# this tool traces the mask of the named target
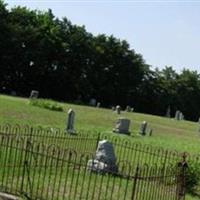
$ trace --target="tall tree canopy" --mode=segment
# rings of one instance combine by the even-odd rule
[[[167,67],[162,70],[157,69],[153,70],[144,60],[142,56],[131,49],[127,41],[115,38],[113,35],[109,36],[102,34],[95,36],[86,31],[85,27],[72,24],[67,18],[59,19],[54,16],[51,10],[44,12],[34,10],[30,10],[24,7],[18,7],[8,10],[4,2],[0,0],[0,93],[9,93],[13,91],[22,96],[28,96],[32,89],[39,90],[41,97],[56,99],[63,101],[67,101],[87,103],[90,98],[95,98],[99,101],[106,107],[113,105],[119,104],[124,107],[127,105],[133,106],[136,111],[164,115],[169,104],[172,109],[173,114],[178,108],[184,113],[187,119],[197,120],[200,115],[200,76],[197,72],[190,71],[185,69],[179,74],[174,71],[172,67]]]

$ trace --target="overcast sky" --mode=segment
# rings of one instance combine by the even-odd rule
[[[200,1],[116,1],[106,1],[98,0],[94,1],[90,0],[86,1],[48,0],[5,0],[9,8],[16,5],[25,6],[32,9],[46,10],[51,8],[55,16],[60,18],[66,16],[73,24],[84,25],[88,31],[94,34],[104,33],[108,35],[114,34],[113,35],[118,38],[127,40],[132,48],[138,53],[142,54],[147,63],[155,67],[162,68],[167,65],[172,66],[178,71],[181,71],[184,67],[200,72]]]

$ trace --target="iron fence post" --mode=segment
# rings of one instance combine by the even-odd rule
[[[28,138],[26,141],[26,143],[24,151],[25,151],[24,160],[22,163],[23,163],[22,166],[23,164],[22,168],[23,166],[22,172],[22,176],[21,189],[20,189],[22,193],[24,193],[23,189],[25,178],[26,166],[27,168],[28,162],[28,154],[30,142]]]
[[[134,200],[136,192],[136,187],[139,173],[139,166],[137,165],[135,174],[133,178],[133,187],[132,191],[131,200]]]
[[[186,161],[186,153],[183,153],[182,160],[182,162],[179,162],[178,165],[179,169],[178,180],[178,191],[177,189],[178,200],[185,200],[186,186],[185,182],[186,180],[185,181],[186,177],[186,170],[188,166],[187,162]]]
[[[96,143],[96,149],[94,150],[97,150],[98,144],[100,140],[100,133],[98,133],[98,135]]]

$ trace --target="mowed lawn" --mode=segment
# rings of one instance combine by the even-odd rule
[[[0,95],[0,124],[8,123],[13,124],[20,124],[24,125],[26,124],[34,126],[53,127],[58,127],[64,130],[66,125],[67,109],[72,108],[75,112],[75,130],[85,130],[97,132],[107,132],[108,134],[117,135],[111,132],[118,117],[125,117],[131,120],[131,124],[130,129],[131,133],[131,137],[123,135],[119,135],[119,137],[124,137],[130,139],[130,140],[174,150],[182,151],[186,151],[190,153],[200,153],[200,134],[198,131],[200,125],[196,122],[184,121],[177,121],[173,119],[145,114],[122,112],[118,115],[110,109],[95,108],[87,106],[83,106],[65,103],[61,103],[66,111],[63,112],[53,111],[38,107],[29,105],[29,100],[24,98],[10,97],[11,96]],[[153,129],[153,133],[152,137],[147,136],[143,137],[138,135],[140,125],[144,120],[148,122],[148,127]]]
[[[64,129],[66,125],[67,109],[72,108],[75,112],[75,130],[84,130],[96,133],[99,132],[106,132],[107,134],[116,135],[112,130],[118,117],[125,117],[131,119],[131,128],[130,126],[131,136],[121,135],[118,137],[127,138],[133,141],[139,142],[144,144],[148,144],[182,152],[186,151],[193,154],[199,154],[200,150],[200,134],[198,131],[200,125],[196,122],[184,121],[178,121],[162,117],[137,113],[128,113],[124,111],[119,115],[118,115],[110,109],[96,108],[87,106],[83,106],[65,103],[59,103],[64,107],[65,111],[63,112],[52,111],[42,108],[29,105],[29,99],[0,95],[0,124],[19,124],[24,125],[26,124],[34,126],[53,127]],[[140,125],[144,120],[148,122],[148,126],[153,129],[153,134],[150,138],[149,136],[142,137],[138,135]],[[186,200],[194,200],[199,199],[187,196]]]

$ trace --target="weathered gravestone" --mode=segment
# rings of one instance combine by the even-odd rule
[[[140,127],[140,129],[139,134],[143,136],[147,135],[146,134],[147,125],[148,125],[146,121],[143,121]]]
[[[112,111],[115,111],[116,108],[117,107],[113,106],[111,107]]]
[[[90,99],[89,105],[94,106],[96,106],[96,99],[92,98],[93,99]]]
[[[71,109],[69,109],[67,115],[68,113],[67,117],[66,132],[70,134],[73,134],[75,132],[74,128],[74,124],[75,112]]]
[[[117,104],[115,111],[116,109],[116,113],[119,114],[121,113],[121,107],[118,105]]]
[[[118,171],[118,168],[116,164],[116,157],[114,151],[114,149],[112,143],[111,143],[106,140],[101,140],[103,141],[99,141],[95,156],[94,155],[94,159],[89,160],[87,164],[87,169],[96,172],[102,172],[106,173],[106,172],[110,173],[114,173]]]
[[[179,121],[180,120],[184,120],[184,116],[182,112],[178,110],[177,110],[175,114],[175,119]]]
[[[180,112],[179,116],[179,120],[184,120],[184,116],[182,112]]]
[[[101,103],[99,102],[97,102],[97,106],[95,107],[100,108]]]
[[[180,120],[180,111],[178,109],[175,113],[175,118],[176,120]]]
[[[17,95],[16,91],[11,91],[11,93],[9,93],[13,96],[16,96]]]
[[[39,95],[39,91],[33,90],[32,90],[30,94],[30,97],[28,98],[33,99],[37,99]]]
[[[128,105],[127,104],[126,110],[127,112],[131,112],[131,107]]]
[[[134,112],[134,108],[131,108],[131,112]]]
[[[153,130],[151,129],[149,129],[149,136],[152,136],[153,132]]]
[[[119,118],[116,123],[115,128],[114,127],[113,132],[125,134],[130,134],[129,129],[130,124],[130,120],[125,118]]]
[[[172,107],[168,106],[166,114],[166,117],[170,118],[171,116],[171,108]]]

